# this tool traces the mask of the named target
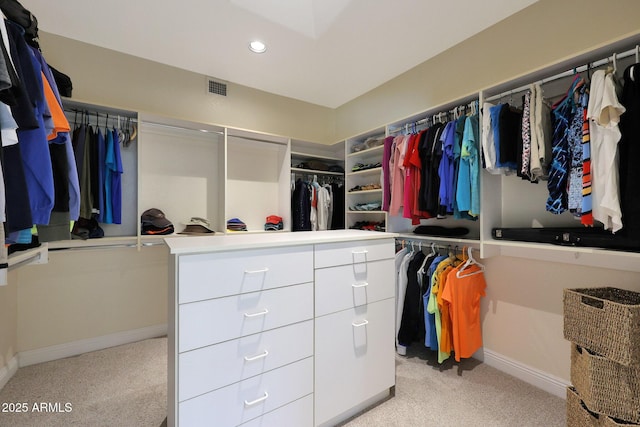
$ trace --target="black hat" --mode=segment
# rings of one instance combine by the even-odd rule
[[[143,212],[141,216],[141,220],[142,224],[150,224],[158,228],[165,228],[172,225],[172,222],[166,218],[164,213],[160,210],[156,208],[152,208]]]

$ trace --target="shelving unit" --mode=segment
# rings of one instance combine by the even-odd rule
[[[381,209],[369,210],[356,210],[356,206],[364,204],[377,203],[382,207],[383,198],[382,185],[382,166],[377,166],[353,171],[356,165],[370,166],[376,164],[381,165],[384,148],[382,141],[376,146],[368,147],[364,145],[367,140],[384,139],[385,135],[385,128],[379,128],[347,140],[345,144],[346,172],[346,213],[347,217],[346,224],[347,228],[351,228],[362,222],[381,224],[379,230],[386,230],[388,220],[386,212]],[[350,191],[351,189],[373,184],[378,185],[379,189],[359,191]]]

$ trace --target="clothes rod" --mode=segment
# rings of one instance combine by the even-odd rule
[[[429,125],[436,122],[442,122],[443,118],[447,119],[450,114],[461,116],[460,112],[470,108],[472,114],[477,114],[479,107],[477,100],[473,100],[468,103],[458,105],[448,110],[442,110],[436,114],[431,114],[424,118],[415,121],[411,121],[397,127],[389,130],[389,133],[395,133],[404,130],[408,133],[411,128],[425,124]]]
[[[80,108],[65,107],[64,110],[65,113],[74,114],[82,114],[88,116],[107,118],[116,118],[126,119],[133,122],[138,122],[134,115],[123,114],[112,112],[114,113],[108,113],[101,110],[80,109]]]
[[[538,80],[522,86],[485,98],[485,101],[492,101],[498,99],[528,90],[531,84],[539,83],[541,85],[586,71],[590,69],[613,63],[620,59],[636,56],[636,62],[638,59],[638,47],[619,53],[615,53],[611,56],[580,66],[552,76]]]

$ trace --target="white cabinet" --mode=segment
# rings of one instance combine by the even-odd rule
[[[316,263],[315,280],[315,375],[316,379],[315,400],[315,424],[328,426],[366,406],[369,400],[395,385],[394,333],[395,306],[394,253],[393,241],[382,240],[374,242],[363,241],[346,243],[317,245],[315,256]]]
[[[341,421],[387,395],[395,383],[394,334],[394,240],[391,234],[349,230],[206,237],[196,239],[170,238],[166,240],[171,252],[171,268],[169,341],[168,426],[284,426],[307,427]]]
[[[316,365],[315,372],[316,378],[315,401],[316,409],[315,426],[333,426],[337,419],[344,418],[343,414],[354,415],[363,403],[395,385],[394,333],[394,298],[389,298],[384,300],[317,318],[315,323],[316,331]]]

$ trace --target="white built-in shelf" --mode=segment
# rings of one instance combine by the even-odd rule
[[[382,193],[382,189],[374,189],[370,190],[365,190],[349,191],[348,193],[349,195],[362,194],[363,194]]]
[[[347,213],[354,214],[378,214],[385,213],[385,211],[377,210],[349,210],[351,209],[347,210]]]
[[[587,266],[629,271],[640,272],[640,253],[590,247],[567,246],[542,243],[496,240],[483,240],[482,245],[482,252],[488,256],[500,255],[545,261],[567,263]]]
[[[361,170],[353,172],[349,172],[346,174],[350,176],[359,175],[365,175],[369,174],[380,173],[382,169],[381,167],[375,167],[377,168],[373,168]]]
[[[347,157],[361,156],[365,156],[371,154],[378,154],[378,153],[383,151],[384,147],[383,143],[381,145],[371,148],[347,154]]]
[[[302,168],[298,168],[292,167],[291,170],[293,172],[297,172],[307,174],[329,175],[339,176],[343,176],[344,174],[345,173],[339,172],[324,171],[318,170],[308,169]]]
[[[344,159],[336,156],[319,155],[308,153],[293,151],[291,153],[291,157],[296,159],[319,160],[325,160],[337,162],[344,162]]]

